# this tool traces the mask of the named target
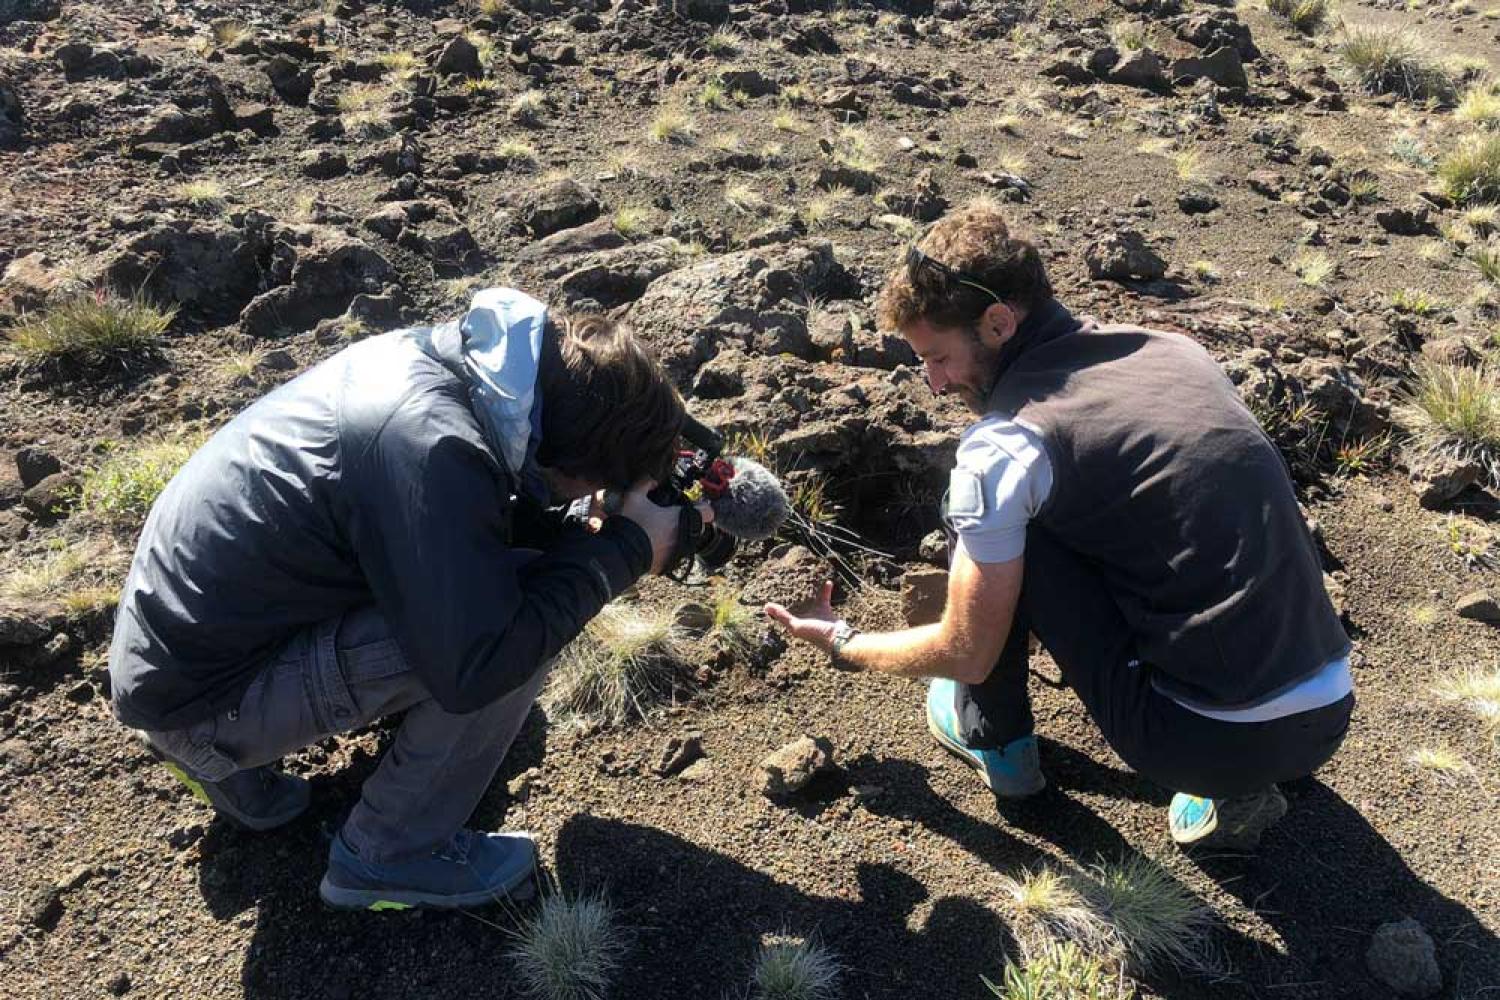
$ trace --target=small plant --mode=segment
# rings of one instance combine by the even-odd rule
[[[521,125],[534,126],[541,123],[547,108],[547,95],[543,91],[532,89],[517,95],[509,105],[508,114],[511,120]]]
[[[1500,131],[1481,135],[1469,136],[1454,150],[1438,163],[1436,172],[1445,194],[1461,204],[1500,201]]]
[[[606,996],[621,965],[626,949],[625,941],[611,906],[599,893],[570,899],[559,892],[545,896],[536,913],[522,923],[511,952],[522,990],[529,996],[553,1000],[600,1000]]]
[[[732,433],[727,439],[724,448],[725,454],[748,458],[768,468],[772,468],[774,461],[772,453],[772,440],[770,434],[763,430],[755,430]]]
[[[725,87],[717,80],[709,80],[704,83],[695,97],[696,102],[701,106],[710,110],[723,110],[729,106],[729,98]]]
[[[185,202],[196,211],[208,213],[218,213],[223,211],[227,205],[225,188],[217,180],[203,179],[178,185],[174,190],[176,197]]]
[[[1494,285],[1500,285],[1500,246],[1493,243],[1488,243],[1484,245],[1475,246],[1470,253],[1470,258],[1478,269],[1482,278]]]
[[[1313,34],[1326,23],[1333,9],[1332,0],[1266,0],[1266,9],[1272,14],[1284,20],[1297,31],[1309,35]]]
[[[752,974],[752,983],[756,1000],[831,1000],[836,994],[841,967],[829,951],[817,943],[779,937],[763,944],[757,956]]]
[[[1365,204],[1374,201],[1379,195],[1379,180],[1373,172],[1366,170],[1356,170],[1350,175],[1347,186],[1351,197],[1356,203]]]
[[[1426,152],[1424,145],[1420,139],[1410,134],[1401,134],[1393,139],[1390,149],[1392,157],[1402,163],[1423,171],[1430,171],[1436,166],[1436,160]]]
[[[497,96],[500,91],[500,84],[495,80],[487,77],[464,79],[461,85],[465,93],[474,98],[488,100]]]
[[[841,185],[833,185],[821,193],[809,199],[800,206],[799,212],[809,228],[820,228],[832,222],[842,208],[853,200],[855,193],[852,189]]]
[[[724,200],[732,208],[740,213],[760,215],[766,213],[770,207],[766,199],[753,189],[750,185],[743,183],[738,183],[725,186]]]
[[[502,142],[496,149],[496,155],[510,165],[528,167],[535,166],[538,157],[537,150],[530,144],[518,139],[511,139]]]
[[[791,513],[798,516],[813,526],[833,521],[837,508],[829,499],[826,492],[826,481],[819,474],[811,474],[799,480],[791,489],[788,498]]]
[[[231,383],[253,378],[259,364],[266,352],[263,348],[253,348],[242,351],[232,351],[216,364],[215,369],[222,379]]]
[[[1420,455],[1451,458],[1460,462],[1474,462],[1486,470],[1491,483],[1500,483],[1500,372],[1489,366],[1476,367],[1424,362],[1416,366],[1414,382],[1403,403],[1394,411],[1398,422],[1409,436],[1409,445]]]
[[[408,79],[420,73],[424,66],[423,61],[410,51],[392,51],[379,54],[377,61],[388,72],[403,80]]]
[[[336,104],[343,124],[347,131],[367,134],[383,130],[386,126],[390,104],[396,92],[395,86],[387,83],[354,83],[337,97]]]
[[[1454,116],[1459,120],[1489,128],[1500,128],[1500,87],[1490,82],[1481,82],[1473,85],[1467,90],[1454,112]]]
[[[1107,925],[1114,951],[1130,966],[1145,969],[1166,965],[1181,968],[1201,968],[1204,964],[1202,947],[1211,912],[1156,863],[1142,855],[1131,854],[1119,862],[1095,864],[1080,891]]]
[[[1134,994],[1121,971],[1111,968],[1102,958],[1088,954],[1071,941],[1049,943],[1021,964],[1007,962],[1000,985],[983,978],[989,991],[1002,1000],[1129,1000]]]
[[[736,153],[744,151],[744,144],[743,137],[738,133],[730,131],[716,133],[708,138],[706,144],[709,148],[726,153]]]
[[[201,433],[177,438],[113,450],[101,465],[84,476],[80,489],[79,508],[109,521],[119,523],[142,522],[158,497],[178,471],[198,449],[207,437]]]
[[[1439,311],[1442,307],[1436,298],[1421,290],[1405,288],[1393,291],[1388,297],[1388,305],[1397,311],[1419,316],[1429,316]]]
[[[1454,784],[1473,774],[1474,769],[1470,764],[1457,754],[1445,749],[1421,747],[1412,752],[1407,759],[1412,764],[1435,773],[1440,781],[1446,784]]]
[[[1019,114],[1003,114],[996,118],[993,124],[996,129],[1002,133],[1014,137],[1020,137],[1023,120]]]
[[[58,538],[44,554],[14,566],[0,581],[0,597],[24,601],[64,598],[69,594],[92,588],[91,580],[107,570],[116,568],[118,554],[109,538],[98,535],[70,544]]]
[[[627,239],[633,238],[643,232],[650,222],[653,214],[650,209],[638,206],[622,206],[613,214],[611,222],[616,232]]]
[[[658,114],[650,126],[650,135],[656,142],[684,144],[691,140],[694,128],[692,119],[682,111],[671,109],[665,109]]]
[[[1335,474],[1345,478],[1369,473],[1389,454],[1392,442],[1390,435],[1385,434],[1348,441],[1334,449]]]
[[[1336,272],[1337,268],[1334,262],[1324,253],[1313,251],[1303,251],[1296,256],[1290,267],[1304,285],[1315,288],[1322,287]]]
[[[176,316],[176,308],[162,309],[154,306],[141,294],[127,298],[101,289],[92,295],[79,296],[49,307],[38,316],[24,316],[6,335],[24,359],[44,361],[63,360],[91,364],[151,350]]]
[[[1107,927],[1095,911],[1090,908],[1077,886],[1077,880],[1054,868],[1044,867],[1018,877],[1000,875],[1000,887],[1023,927],[1030,925],[1042,940],[1059,939],[1074,942],[1092,950],[1100,950],[1108,941]]]
[[[1135,21],[1121,21],[1113,24],[1109,32],[1111,39],[1116,47],[1123,51],[1135,51],[1146,47],[1149,40],[1148,30],[1145,24]]]
[[[714,32],[704,40],[704,49],[715,56],[732,55],[738,51],[740,39],[738,35],[732,31],[722,29]]]
[[[1176,175],[1183,181],[1193,181],[1202,180],[1205,175],[1204,163],[1202,155],[1197,149],[1189,147],[1178,151],[1172,157]]]
[[[1191,262],[1190,268],[1195,277],[1206,284],[1217,284],[1221,279],[1221,274],[1216,264],[1208,260],[1201,259]]]
[[[831,143],[828,155],[832,161],[851,170],[863,173],[872,174],[880,170],[883,165],[882,161],[875,153],[868,134],[862,130],[854,127],[846,127],[841,132],[837,140]]]
[[[252,35],[251,29],[242,21],[227,18],[217,20],[212,24],[211,31],[214,46],[224,49],[230,49],[248,40]]]
[[[1495,739],[1500,740],[1500,667],[1485,669],[1471,666],[1451,673],[1440,679],[1436,686],[1437,694],[1446,700],[1459,702],[1478,717]]]
[[[1403,28],[1361,27],[1348,30],[1337,52],[1353,73],[1357,88],[1368,94],[1390,93],[1410,100],[1445,99],[1452,95],[1452,81],[1421,47],[1412,33]]]
[[[671,693],[683,671],[683,637],[669,617],[648,615],[638,610],[608,606],[558,656],[542,700],[545,707],[575,720],[598,725],[620,725],[644,715],[652,702]]]
[[[1440,609],[1433,603],[1419,603],[1411,606],[1407,609],[1408,617],[1412,624],[1424,628],[1430,627],[1438,622],[1441,614]]]
[[[780,94],[781,101],[788,107],[800,107],[811,103],[811,92],[807,86],[802,84],[793,84],[782,87]]]
[[[722,648],[740,652],[748,651],[758,644],[760,638],[757,628],[758,616],[750,609],[740,602],[737,594],[731,591],[722,591],[715,595],[711,607],[713,616],[710,634],[716,638]]]
[[[806,123],[795,114],[789,111],[783,111],[776,114],[772,120],[772,125],[776,130],[795,134],[800,134],[806,131]]]
[[[1488,236],[1500,232],[1500,205],[1492,204],[1480,204],[1471,207],[1464,211],[1461,217],[1463,222],[1467,225],[1478,235]]]

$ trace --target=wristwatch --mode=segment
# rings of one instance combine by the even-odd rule
[[[858,634],[859,630],[847,622],[841,619],[835,625],[829,652],[831,664],[840,669],[849,669],[850,665],[842,657],[843,650],[848,641]]]

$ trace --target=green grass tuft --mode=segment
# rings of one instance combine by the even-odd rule
[[[90,295],[78,296],[48,308],[39,315],[23,317],[6,335],[25,360],[64,360],[93,364],[153,348],[176,316],[176,308],[160,309],[141,295],[125,297],[103,290]]]
[[[651,705],[672,693],[684,673],[684,637],[668,615],[651,615],[633,608],[609,607],[594,618],[583,632],[558,655],[541,702],[548,711],[584,725],[617,726],[645,716]]]
[[[1107,926],[1114,950],[1129,967],[1144,969],[1166,966],[1193,969],[1205,967],[1203,948],[1211,912],[1157,863],[1142,855],[1132,854],[1117,862],[1096,864],[1088,873],[1088,879],[1079,889]]]
[[[1414,34],[1403,28],[1361,27],[1348,30],[1337,52],[1353,73],[1357,88],[1367,94],[1390,93],[1409,100],[1446,99],[1452,96],[1455,87],[1449,76],[1420,45]]]
[[[1408,438],[1408,446],[1419,459],[1449,458],[1462,462],[1473,462],[1485,470],[1492,484],[1500,484],[1500,370],[1490,366],[1473,367],[1422,362],[1415,368],[1413,384],[1393,414]]]
[[[1003,1000],[1127,1000],[1134,994],[1120,970],[1110,968],[1105,960],[1087,953],[1072,941],[1050,943],[1019,965],[1007,961],[1001,984],[996,984],[985,978],[984,983],[993,994]]]
[[[1293,28],[1301,33],[1311,35],[1327,24],[1334,9],[1333,0],[1266,0],[1266,9],[1272,14],[1285,21]]]
[[[143,522],[157,498],[180,468],[206,440],[206,435],[199,433],[178,438],[113,450],[99,467],[85,474],[80,489],[79,508],[109,521],[120,523]]]
[[[1454,150],[1438,162],[1436,172],[1445,194],[1461,204],[1500,201],[1500,133],[1469,136]]]

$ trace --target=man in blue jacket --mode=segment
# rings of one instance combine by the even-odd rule
[[[526,835],[483,833],[462,828],[496,772],[545,679],[547,663],[602,607],[647,572],[660,572],[674,545],[679,513],[648,501],[645,486],[670,467],[685,410],[666,376],[633,338],[601,318],[556,322],[540,302],[513,289],[480,292],[461,321],[382,335],[349,347],[258,401],[215,434],[168,485],[147,519],[123,593],[109,661],[115,714],[144,735],[197,797],[250,829],[270,829],[294,819],[308,804],[307,782],[274,769],[279,757],[325,737],[404,710],[395,738],[332,845],[320,893],[329,904],[352,908],[475,905],[530,892],[535,847]],[[603,487],[624,492],[622,510],[593,529],[564,519],[548,502],[588,496]]]

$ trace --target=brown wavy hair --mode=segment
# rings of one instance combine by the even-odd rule
[[[1012,233],[997,203],[980,198],[945,216],[918,239],[917,247],[930,258],[952,269],[963,272],[1006,302],[1019,305],[1028,310],[1053,298],[1053,290],[1035,244]],[[878,298],[877,312],[880,329],[898,331],[923,318],[937,327],[971,327],[995,298],[982,290],[944,277],[933,269],[924,267],[912,276],[904,259],[889,273]]]
[[[537,455],[538,462],[573,477],[602,483],[609,488],[626,490],[645,477],[661,480],[670,472],[685,414],[683,401],[663,369],[634,335],[607,318],[596,314],[549,319],[541,372],[542,396],[542,438]]]

